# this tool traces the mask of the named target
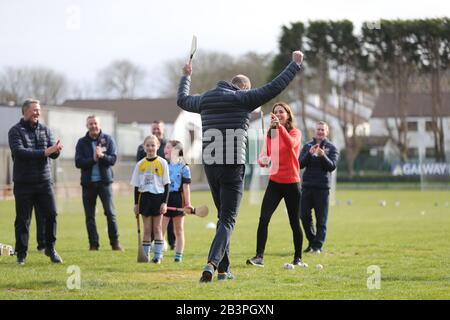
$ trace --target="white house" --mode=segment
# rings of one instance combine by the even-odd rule
[[[434,139],[432,128],[432,103],[430,94],[415,93],[409,95],[406,104],[406,118],[408,131],[407,133],[408,155],[410,160],[432,161],[435,158]],[[397,131],[395,124],[396,115],[400,112],[398,106],[395,101],[393,94],[383,94],[378,97],[370,122],[370,130],[371,136],[385,137],[389,135],[387,127],[392,129],[395,134]],[[446,93],[442,95],[442,105],[439,115],[442,119],[446,158],[450,160],[450,93]],[[400,160],[399,152],[392,140],[389,140],[383,147],[384,159],[389,162],[395,162]]]

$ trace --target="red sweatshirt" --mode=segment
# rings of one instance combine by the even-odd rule
[[[267,155],[270,159],[270,174],[269,179],[278,183],[293,183],[300,182],[299,170],[299,157],[301,141],[301,131],[293,127],[289,133],[284,126],[280,125],[276,132],[276,137],[272,138],[266,137],[265,147],[261,152],[258,159],[258,163],[262,168],[261,158],[265,155],[263,151],[266,151]]]

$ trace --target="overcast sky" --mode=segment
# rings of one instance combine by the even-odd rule
[[[113,60],[126,58],[141,66],[150,74],[159,75],[165,61],[175,58],[187,57],[192,35],[197,34],[199,49],[215,50],[237,55],[250,51],[261,53],[276,52],[281,26],[292,22],[322,19],[351,19],[358,28],[363,21],[380,19],[437,17],[450,16],[450,0],[406,1],[382,0],[280,0],[276,1],[256,0],[189,0],[185,1],[171,0],[14,0],[0,0],[0,70],[7,66],[46,66],[64,73],[71,81],[88,83],[95,79],[97,71]],[[151,84],[148,95],[152,96],[157,85]]]

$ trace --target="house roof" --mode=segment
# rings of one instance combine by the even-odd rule
[[[413,93],[408,95],[406,106],[406,115],[409,117],[430,117],[433,115],[432,110],[432,98],[430,93]],[[381,94],[377,100],[373,112],[372,117],[379,118],[386,118],[399,116],[400,112],[398,105],[395,100],[394,94]],[[450,116],[450,93],[443,93],[441,96],[441,108],[440,113],[436,115],[446,117]]]
[[[179,114],[182,110],[177,105],[175,98],[163,98],[161,99],[129,99],[107,100],[66,100],[63,104],[63,106],[68,106],[73,108],[105,110],[114,111],[117,117],[118,123],[150,123],[156,120],[161,120],[167,123],[174,123]]]

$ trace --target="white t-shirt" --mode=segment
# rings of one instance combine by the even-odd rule
[[[144,158],[137,163],[134,170],[131,181],[131,185],[138,188],[138,192],[149,192],[155,194],[160,194],[164,193],[164,185],[170,184],[170,180],[168,164],[166,160],[158,156],[157,158],[151,161],[146,158]]]

